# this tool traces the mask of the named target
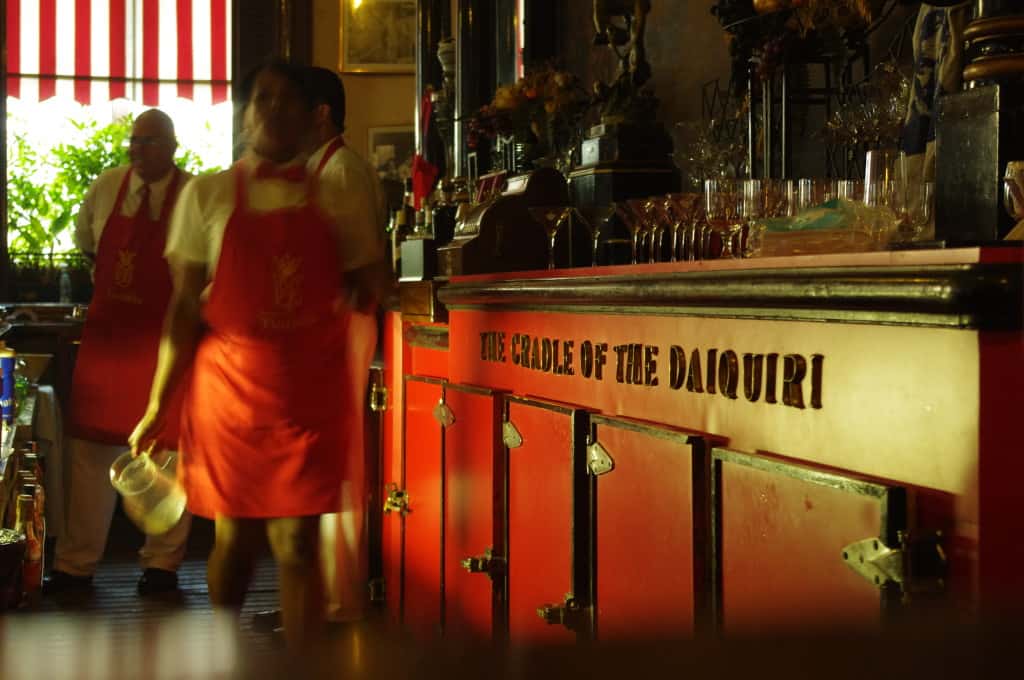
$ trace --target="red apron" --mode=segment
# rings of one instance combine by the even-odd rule
[[[75,437],[107,444],[127,444],[128,436],[147,408],[165,312],[172,290],[172,281],[164,255],[168,217],[183,175],[175,168],[157,221],[152,220],[142,205],[135,216],[123,216],[121,211],[132,173],[128,172],[121,183],[112,212],[103,229],[97,251],[93,295],[84,327],[74,370],[69,419],[70,434]],[[177,443],[180,399],[173,399],[159,443],[172,449]]]
[[[237,164],[232,171],[236,186],[234,211],[228,221],[204,317],[209,328],[198,344],[182,416],[180,467],[190,512],[207,517],[263,518],[305,516],[336,511],[344,471],[342,453],[349,424],[345,351],[348,311],[340,302],[342,277],[335,238],[328,219],[316,208],[313,183],[309,184],[305,205],[263,213],[249,210],[246,170]]]
[[[337,151],[345,146],[344,138],[340,135],[337,135],[330,143],[324,153],[315,171],[315,176],[319,177],[329,161]]]

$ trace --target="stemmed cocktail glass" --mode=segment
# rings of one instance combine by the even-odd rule
[[[531,215],[544,229],[548,239],[548,269],[555,269],[554,253],[556,238],[559,231],[566,222],[569,216],[570,206],[537,206],[528,208]]]
[[[696,246],[698,235],[697,224],[701,207],[701,195],[697,193],[674,193],[666,195],[666,204],[671,206],[675,218],[672,228],[672,247],[671,260],[695,260],[697,256]],[[687,244],[689,244],[689,257],[687,257]]]
[[[592,266],[598,266],[598,252],[602,229],[608,222],[616,210],[615,204],[608,204],[585,207],[584,212],[589,221],[590,230],[592,241]]]
[[[657,203],[649,197],[648,198],[632,199],[627,200],[634,213],[639,217],[641,238],[640,243],[641,248],[646,244],[647,262],[653,262],[655,258],[655,245],[660,227],[657,211]]]
[[[638,255],[641,233],[643,229],[643,221],[642,216],[636,214],[626,201],[615,204],[615,214],[619,216],[627,230],[629,231],[631,239],[631,264],[638,264]]]

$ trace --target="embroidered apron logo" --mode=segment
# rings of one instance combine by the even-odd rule
[[[274,306],[280,311],[289,312],[295,311],[300,305],[302,301],[301,289],[302,277],[300,270],[301,258],[293,255],[282,255],[274,257],[272,266]]]
[[[134,279],[136,251],[123,249],[117,252],[117,260],[114,275],[114,284],[119,288],[129,288],[132,284]]]

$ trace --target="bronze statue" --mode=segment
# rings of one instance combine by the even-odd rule
[[[641,87],[651,78],[651,68],[647,61],[644,40],[647,16],[651,10],[651,0],[593,0],[593,20],[596,31],[594,45],[609,45],[618,58],[619,66],[615,80],[609,85],[598,81],[594,86],[596,100],[601,103],[602,121],[607,123],[644,120],[653,118],[656,101],[650,93],[641,92]],[[621,18],[622,26],[614,21]]]

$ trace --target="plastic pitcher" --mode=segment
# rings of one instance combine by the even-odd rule
[[[129,518],[147,535],[157,535],[165,533],[175,526],[184,512],[186,501],[185,493],[176,478],[175,470],[176,458],[173,452],[164,451],[157,453],[143,453],[135,457],[128,451],[116,459],[110,469],[111,484],[122,495],[124,509]]]

